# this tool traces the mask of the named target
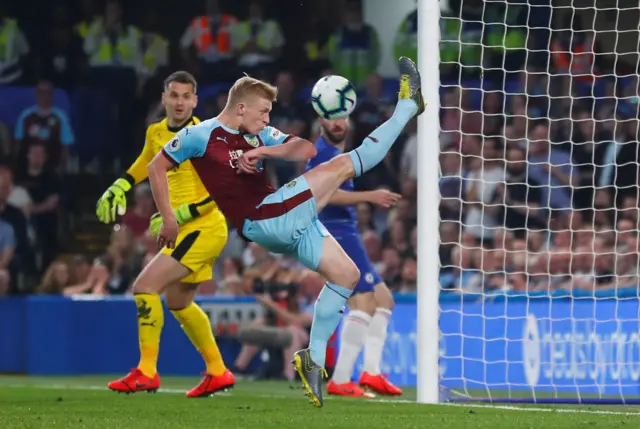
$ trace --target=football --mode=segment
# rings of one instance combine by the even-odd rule
[[[349,80],[341,76],[332,75],[321,78],[313,87],[311,97],[311,101],[314,109],[321,118],[328,119],[340,119],[349,116],[355,108],[357,99],[356,92],[354,87]]]

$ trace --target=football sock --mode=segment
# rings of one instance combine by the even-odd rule
[[[343,314],[343,309],[347,300],[353,291],[331,283],[326,283],[321,292],[315,304],[313,320],[310,335],[309,347],[312,360],[317,365],[324,367],[326,355],[326,349],[328,341],[335,331],[340,321]]]
[[[341,339],[339,354],[332,379],[334,383],[341,384],[347,383],[351,381],[356,360],[362,349],[369,327],[371,316],[363,311],[356,310],[350,311],[344,322]]]
[[[202,356],[206,364],[206,369],[207,373],[215,376],[221,375],[227,370],[213,334],[210,322],[206,314],[196,303],[192,302],[189,306],[180,310],[172,310],[171,312],[179,322],[188,337]]]
[[[353,163],[356,177],[360,176],[374,167],[382,161],[408,122],[415,114],[417,110],[417,104],[411,99],[402,99],[398,101],[393,116],[377,128],[368,136],[364,139],[361,145],[348,153]]]
[[[392,312],[388,309],[384,308],[377,308],[375,313],[371,320],[365,341],[364,362],[364,371],[372,375],[376,375],[380,374],[380,369],[383,350],[387,334],[387,329]]]
[[[153,294],[135,294],[134,297],[137,308],[137,314],[140,354],[140,360],[138,367],[142,373],[149,377],[154,377],[157,372],[157,364],[160,341],[160,337],[164,321],[164,313],[162,303],[159,295]]]

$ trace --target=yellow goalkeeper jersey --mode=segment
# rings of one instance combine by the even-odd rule
[[[187,223],[183,227],[188,226],[190,230],[216,226],[221,222],[227,222],[206,190],[190,161],[186,161],[168,172],[168,181],[171,206],[175,209],[185,203],[192,205],[197,209],[200,216]],[[181,128],[170,128],[166,118],[159,122],[149,125],[146,131],[145,143],[140,155],[128,170],[127,174],[136,184],[148,178],[147,166],[152,160],[163,148],[182,128],[200,123],[199,118],[193,117]]]

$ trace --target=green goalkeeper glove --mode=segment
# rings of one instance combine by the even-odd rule
[[[185,203],[180,206],[174,210],[174,214],[176,218],[178,225],[182,225],[187,222],[191,220],[195,217],[191,210],[190,205]],[[149,229],[153,236],[157,236],[159,232],[163,222],[162,217],[160,213],[155,213],[150,220],[150,224]]]
[[[131,188],[131,184],[125,179],[119,178],[108,188],[98,201],[96,207],[96,214],[99,220],[104,223],[113,223],[116,219],[116,213],[121,216],[125,214],[127,206],[126,198],[126,194]]]

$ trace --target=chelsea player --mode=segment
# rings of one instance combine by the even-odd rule
[[[380,372],[380,364],[389,321],[394,303],[391,292],[375,270],[365,251],[357,225],[355,205],[359,203],[371,203],[386,208],[393,206],[402,196],[384,189],[362,192],[354,191],[353,179],[347,179],[331,197],[327,206],[319,214],[319,219],[348,255],[354,261],[361,273],[360,279],[348,301],[349,312],[344,321],[338,359],[333,376],[327,386],[327,393],[340,396],[361,397],[374,397],[366,389],[384,395],[402,395],[402,390],[390,383]],[[344,153],[350,126],[349,119],[328,120],[320,118],[321,135],[316,144],[318,155],[307,163],[307,171]],[[357,384],[352,381],[355,362],[364,345],[364,369]]]

